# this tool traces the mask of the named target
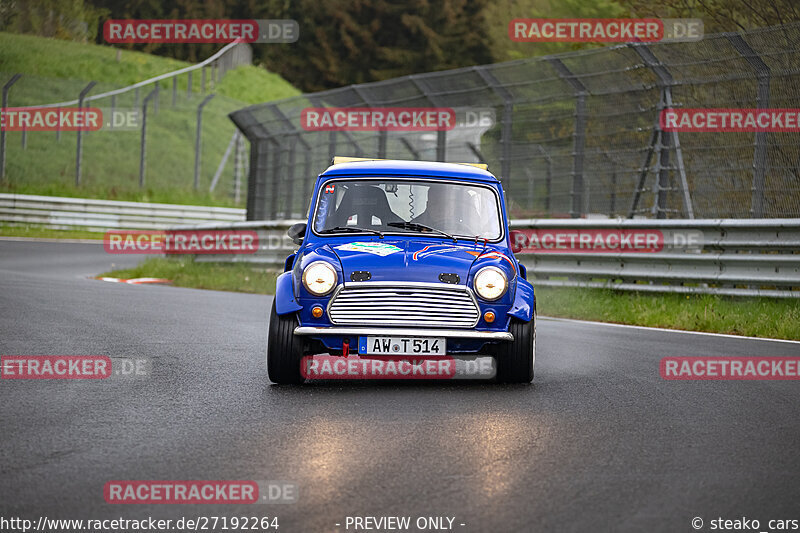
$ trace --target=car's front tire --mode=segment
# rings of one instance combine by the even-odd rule
[[[497,366],[497,381],[501,383],[530,383],[534,377],[536,322],[535,313],[529,322],[524,322],[512,318],[508,331],[515,337],[513,341],[499,344],[495,354]]]
[[[304,381],[300,368],[302,358],[304,354],[304,343],[303,338],[294,335],[294,329],[298,324],[296,314],[292,313],[281,315],[277,314],[275,302],[273,301],[268,333],[268,341],[266,361],[269,379],[278,384],[299,384]]]

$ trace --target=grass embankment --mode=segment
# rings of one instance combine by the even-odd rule
[[[104,232],[96,232],[85,230],[65,230],[51,229],[46,227],[31,225],[15,226],[0,224],[0,236],[13,237],[56,239],[82,239],[103,240]]]
[[[590,289],[539,287],[536,292],[538,311],[541,315],[656,327],[786,339],[800,340],[800,301],[793,299],[728,297],[702,294],[694,295],[644,293],[603,289]]]
[[[139,189],[140,130],[89,132],[83,136],[82,184],[75,187],[76,133],[63,131],[58,141],[54,132],[28,132],[26,149],[22,149],[22,132],[7,132],[6,182],[0,184],[0,192],[204,205],[234,206],[231,196],[234,157],[229,159],[221,180],[213,194],[207,191],[235,128],[227,116],[230,112],[252,104],[296,95],[300,92],[278,75],[256,66],[243,66],[227,73],[217,86],[213,88],[208,71],[207,91],[217,94],[203,110],[201,169],[198,192],[193,190],[196,109],[202,99],[200,71],[193,72],[191,97],[187,96],[188,75],[178,77],[176,104],[172,106],[172,81],[163,81],[160,86],[159,110],[155,114],[152,100],[148,110],[145,186]],[[89,94],[98,94],[191,65],[185,62],[138,52],[122,50],[110,47],[0,32],[0,84],[4,84],[14,73],[24,74],[9,92],[9,107],[29,106],[73,100],[90,80],[99,82]],[[149,88],[140,92],[137,105],[133,91],[117,96],[115,103],[117,109],[138,109]],[[89,103],[104,110],[111,107],[110,97]]]
[[[535,290],[539,315],[657,327],[764,337],[800,340],[800,301],[785,299],[719,297],[712,295],[687,295],[642,293],[594,289],[540,287]],[[229,264],[195,263],[187,258],[150,258],[135,268],[111,272],[103,275],[120,278],[153,277],[171,279],[178,286],[265,294],[273,294],[278,273],[255,270],[243,263]]]
[[[156,257],[148,258],[134,268],[116,270],[99,275],[98,277],[114,277],[124,279],[151,277],[169,279],[174,286],[204,289],[263,294],[274,294],[275,282],[279,272],[257,269],[246,263],[218,263],[196,262],[188,257]]]

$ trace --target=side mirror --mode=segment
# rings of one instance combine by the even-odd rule
[[[287,233],[294,243],[299,245],[302,244],[306,231],[307,227],[307,223],[298,223],[293,225],[288,229]]]

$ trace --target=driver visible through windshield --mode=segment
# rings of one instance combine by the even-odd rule
[[[489,187],[449,181],[421,180],[379,180],[339,180],[326,183],[321,189],[314,220],[314,231],[319,234],[347,233],[363,231],[367,233],[402,233],[411,232],[440,235],[448,237],[477,238],[496,241],[502,234],[497,195]]]

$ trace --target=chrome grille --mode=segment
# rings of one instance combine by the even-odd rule
[[[328,307],[328,313],[332,323],[338,325],[366,325],[469,328],[478,324],[479,310],[473,294],[467,287],[432,283],[402,283],[364,282],[362,283],[346,283],[340,286],[334,294]]]

